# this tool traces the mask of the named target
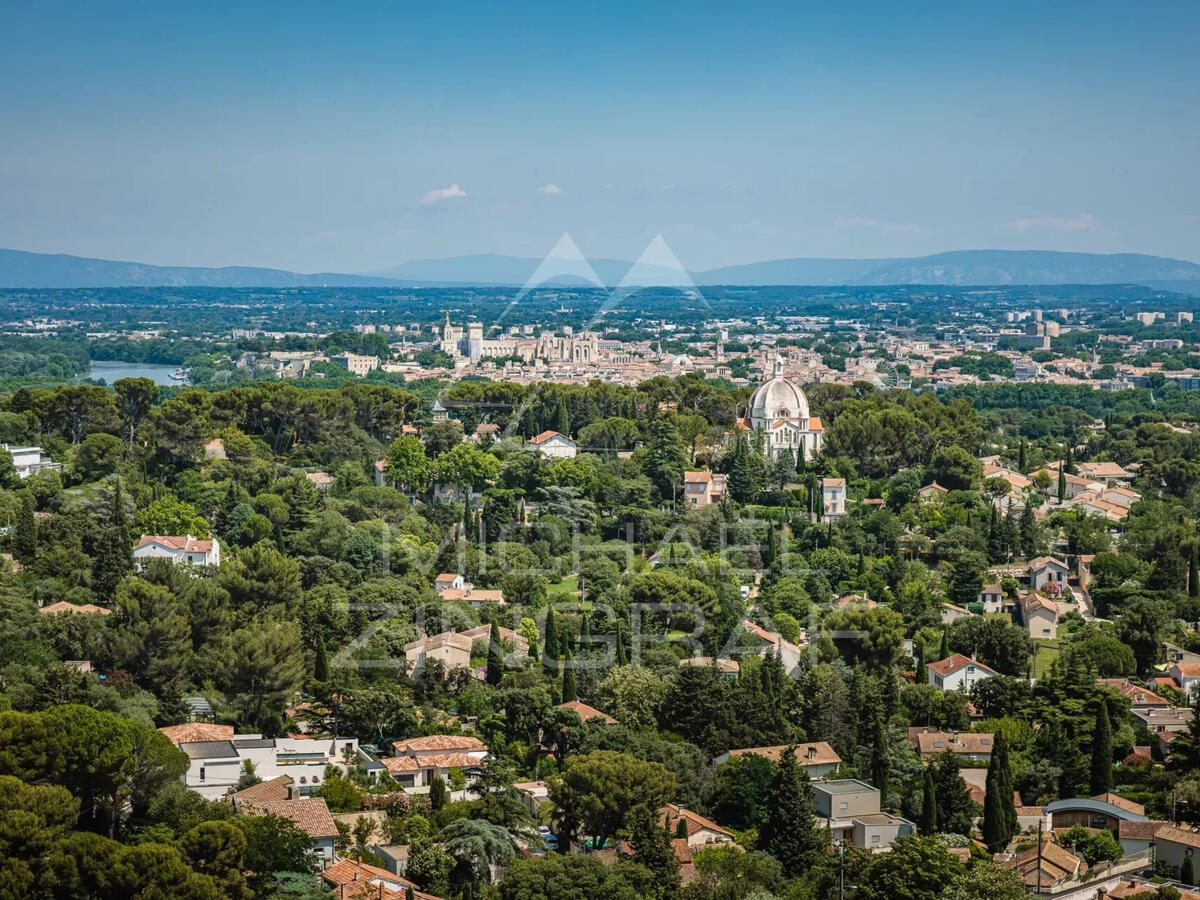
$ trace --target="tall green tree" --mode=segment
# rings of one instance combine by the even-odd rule
[[[673,849],[671,832],[660,820],[658,812],[643,805],[631,814],[629,823],[630,841],[633,851],[633,861],[643,866],[651,872],[660,890],[659,896],[664,900],[674,900],[680,896],[682,888],[679,861]]]
[[[997,852],[1007,845],[1008,841],[1020,831],[1014,803],[1011,764],[1007,742],[1002,732],[997,731],[994,738],[993,753],[988,767],[982,829],[984,840],[991,852]]]
[[[944,751],[936,756],[931,764],[932,774],[937,798],[938,814],[937,820],[940,832],[968,835],[972,832],[975,817],[974,806],[969,790],[959,773],[959,758],[951,751]]]
[[[486,670],[486,683],[492,685],[499,685],[503,679],[504,669],[503,659],[504,653],[497,624],[493,623],[490,630],[488,644]]]
[[[935,783],[931,766],[925,766],[923,775],[921,812],[918,823],[918,828],[921,834],[927,835],[937,833],[938,829],[938,807]]]
[[[1096,714],[1091,745],[1090,791],[1093,796],[1111,791],[1113,782],[1112,764],[1113,754],[1113,741],[1112,728],[1106,703],[1102,699],[1097,704]]]
[[[563,670],[561,690],[561,702],[569,702],[577,699],[577,690],[576,677],[573,662],[573,657],[570,651],[568,650],[563,661]]]
[[[777,859],[787,876],[796,877],[808,872],[822,857],[829,843],[827,829],[818,827],[814,812],[812,792],[807,773],[797,762],[795,745],[785,747],[776,769],[769,798],[767,815],[759,834],[759,846]]]

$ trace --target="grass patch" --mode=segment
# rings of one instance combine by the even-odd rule
[[[578,599],[579,592],[578,575],[572,575],[564,578],[557,584],[552,583],[547,586],[547,599],[553,602],[560,602]]]
[[[1035,639],[1034,670],[1034,678],[1042,678],[1048,672],[1060,653],[1057,640],[1041,639]]]

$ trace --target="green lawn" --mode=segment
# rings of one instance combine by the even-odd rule
[[[1040,678],[1047,673],[1060,653],[1057,640],[1035,639],[1034,676]]]
[[[554,602],[562,602],[577,599],[579,591],[577,575],[572,575],[565,578],[558,584],[549,584],[547,588],[547,599]]]

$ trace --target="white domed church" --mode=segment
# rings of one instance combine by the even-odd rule
[[[775,459],[784,449],[794,456],[799,452],[803,454],[802,458],[807,461],[820,452],[823,440],[823,425],[818,417],[811,416],[807,398],[799,382],[783,375],[783,357],[775,356],[772,378],[763,383],[751,394],[747,418],[743,420],[743,427],[764,433],[765,441],[764,450],[769,459]]]

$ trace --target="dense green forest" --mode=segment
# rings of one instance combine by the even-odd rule
[[[14,897],[283,897],[323,895],[303,836],[275,817],[246,816],[180,785],[188,760],[154,729],[188,720],[187,697],[209,697],[220,722],[269,737],[299,730],[352,736],[383,751],[408,736],[472,732],[490,748],[465,799],[408,795],[352,763],[331,773],[319,794],[338,812],[386,805],[388,840],[409,845],[408,879],[438,896],[557,897],[829,898],[843,881],[861,898],[1021,898],[1020,880],[989,859],[1015,836],[1012,789],[1028,804],[1113,790],[1167,819],[1181,797],[1200,802],[1200,725],[1173,741],[1170,760],[1117,765],[1152,738],[1098,677],[1149,678],[1164,660],[1164,641],[1200,650],[1195,521],[1200,501],[1200,438],[1168,423],[1189,414],[1188,398],[1000,384],[929,395],[822,384],[810,390],[811,411],[825,423],[825,450],[813,460],[767,459],[755,435],[733,433],[747,394],[691,377],[653,379],[635,388],[458,382],[442,394],[450,419],[431,419],[432,384],[420,390],[359,382],[332,388],[275,383],[162,392],[147,380],[15,390],[0,401],[0,434],[5,442],[41,445],[62,468],[21,479],[0,454],[0,513],[11,563],[0,578],[0,893]],[[809,778],[790,756],[713,761],[733,748],[782,746],[827,741],[842,762],[838,773],[876,785],[886,808],[920,825],[888,854],[834,853],[813,814]],[[1009,615],[943,619],[945,604],[971,605],[994,571],[1046,554],[1090,558],[1096,617],[1064,614],[1053,643],[1037,642]],[[1119,526],[1072,511],[998,511],[978,458],[991,454],[1023,472],[1109,460],[1131,469],[1140,498]],[[949,751],[925,766],[907,734],[911,726],[1002,735],[989,778],[1002,779],[983,810],[973,800]],[[471,654],[484,678],[430,664],[411,674],[397,661],[415,637],[482,624],[507,627],[530,642],[526,657],[498,638]],[[735,834],[739,848],[700,849],[687,885],[658,812],[670,802],[714,819]],[[216,537],[224,553],[220,569],[133,565],[130,548],[141,533]],[[943,692],[926,682],[924,662],[969,653],[998,673],[969,693]],[[699,467],[728,475],[726,500],[691,510],[680,493],[685,471]],[[442,571],[504,593],[505,607],[444,600],[432,585]],[[794,673],[757,647],[746,619],[807,648]],[[526,450],[525,440],[548,429],[577,438],[579,455],[554,460]],[[548,825],[561,848],[611,845],[620,859],[607,866],[591,853],[537,853],[536,825]],[[849,511],[834,522],[821,516],[820,478],[846,479]],[[513,784],[545,779],[551,799],[534,817]],[[679,662],[690,655],[739,659],[738,678]],[[557,704],[580,698],[620,723],[587,722]],[[43,615],[40,606],[96,603],[111,615]],[[368,854],[352,833],[342,835],[342,855]],[[947,491],[930,502],[918,490],[935,481]],[[1100,841],[1086,851],[1098,860],[1117,853]],[[473,437],[483,422],[499,426],[495,436]],[[328,491],[306,476],[330,473]]]

